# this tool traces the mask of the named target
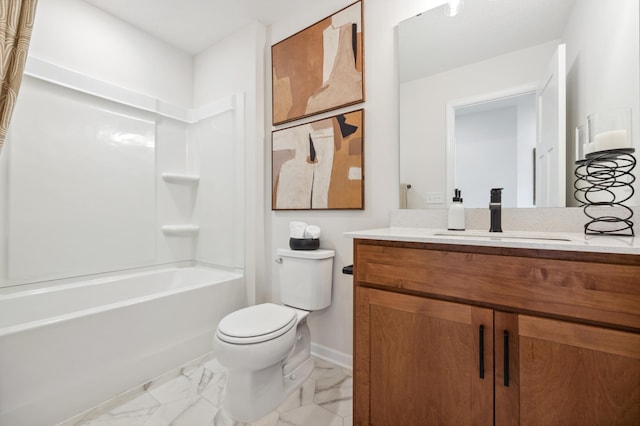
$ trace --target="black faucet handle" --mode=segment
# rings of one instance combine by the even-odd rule
[[[490,212],[490,232],[502,232],[501,223],[501,200],[502,192],[503,188],[491,188],[491,197],[489,206]]]
[[[493,188],[492,187],[490,195],[491,193],[490,202],[493,203],[501,203],[502,191],[505,188]]]

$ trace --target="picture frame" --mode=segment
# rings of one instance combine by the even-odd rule
[[[273,45],[271,49],[272,65],[272,86],[273,126],[343,107],[363,102],[365,98],[363,44],[363,23],[362,0],[348,6],[320,21]]]
[[[364,109],[359,109],[272,132],[272,210],[299,210],[364,209]]]

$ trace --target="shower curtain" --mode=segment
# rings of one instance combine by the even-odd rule
[[[37,0],[3,0],[0,4],[0,78],[2,82],[0,89],[0,154],[2,153],[2,149],[21,82],[28,51],[35,15],[35,11]]]

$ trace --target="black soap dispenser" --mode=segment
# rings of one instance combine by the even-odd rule
[[[448,230],[463,231],[465,230],[465,212],[463,204],[463,200],[461,196],[461,191],[456,188],[454,192],[454,196],[448,212]]]

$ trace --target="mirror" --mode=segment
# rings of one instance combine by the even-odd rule
[[[401,22],[398,27],[399,86],[400,100],[400,181],[407,208],[441,208],[449,205],[454,188],[461,188],[465,207],[487,207],[490,187],[504,187],[503,207],[559,206],[577,206],[573,197],[574,165],[580,151],[575,142],[575,127],[585,123],[589,114],[620,108],[632,108],[632,141],[637,150],[640,145],[640,84],[639,13],[637,0],[467,0],[461,13],[453,17],[446,16],[441,6]],[[540,98],[541,90],[558,84],[565,86],[565,94],[556,97],[565,103],[553,110],[548,97]],[[532,108],[518,106],[515,95],[534,95],[534,117],[523,119],[522,111]],[[565,65],[555,69],[559,82],[550,85],[548,75],[554,55],[564,56]],[[554,148],[546,148],[551,134],[558,136],[559,144]],[[498,146],[497,142],[513,144],[508,149]],[[468,122],[475,122],[480,128],[469,127]],[[543,157],[546,150],[556,157]],[[535,114],[541,110],[550,116]],[[491,123],[502,123],[502,129]],[[494,145],[484,144],[489,139]]]

